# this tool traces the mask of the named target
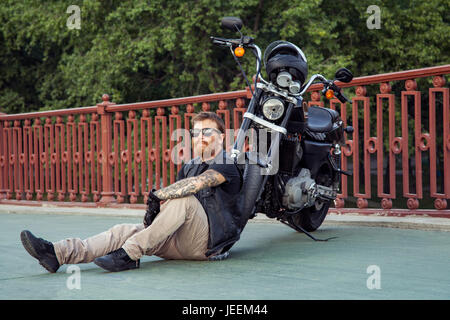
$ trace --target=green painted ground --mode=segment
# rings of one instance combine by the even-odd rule
[[[56,274],[50,274],[37,263],[22,247],[19,235],[21,230],[28,229],[38,236],[53,241],[75,236],[83,238],[101,232],[118,223],[139,222],[140,219],[109,217],[54,215],[35,215],[29,214],[0,214],[0,299],[250,299],[450,299],[450,233],[445,232],[366,227],[325,226],[314,234],[319,237],[339,236],[328,242],[315,242],[303,235],[281,224],[261,223],[249,223],[240,240],[233,248],[229,260],[217,262],[167,261],[154,257],[143,257],[140,269],[118,273],[107,273],[92,263],[79,265],[81,272],[81,289],[68,290],[67,282],[73,274],[66,273],[68,266],[62,266]],[[366,272],[370,265],[378,265],[380,272],[380,289],[368,289],[366,280],[374,274]]]

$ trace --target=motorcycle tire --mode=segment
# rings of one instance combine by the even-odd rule
[[[315,231],[320,227],[324,220],[328,212],[329,208],[331,204],[331,200],[326,201],[320,201],[311,207],[305,208],[298,214],[292,217],[291,223],[298,227],[299,226],[309,232]],[[326,164],[321,167],[316,180],[319,184],[327,186],[331,186],[333,174],[330,165]]]
[[[306,231],[311,232],[316,230],[320,227],[324,220],[328,212],[331,202],[332,201],[324,201],[319,210],[314,206],[307,208],[303,209],[300,213],[293,217],[291,221],[295,226],[299,226],[306,230]]]

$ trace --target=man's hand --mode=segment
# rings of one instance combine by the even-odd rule
[[[143,223],[146,229],[154,220],[160,211],[160,201],[190,196],[207,187],[214,187],[220,185],[226,181],[222,174],[212,169],[205,170],[205,172],[198,176],[186,178],[178,181],[171,185],[157,191],[154,188],[148,195],[147,208]]]
[[[153,193],[154,189],[153,190],[149,192],[148,196],[146,213],[143,221],[144,227],[147,228],[153,221],[156,217],[160,211],[160,202],[161,200]]]

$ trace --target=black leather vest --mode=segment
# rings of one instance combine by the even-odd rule
[[[239,227],[241,218],[237,208],[237,204],[239,193],[230,197],[230,195],[226,193],[218,186],[216,187],[208,187],[199,191],[195,196],[199,201],[207,214],[209,225],[209,235],[207,257],[228,251],[233,245],[233,244],[239,240],[241,231]],[[194,159],[185,164],[182,169],[185,178],[199,175],[208,169],[209,165],[205,163],[200,164],[194,163]],[[242,176],[241,178],[241,186],[242,184]]]

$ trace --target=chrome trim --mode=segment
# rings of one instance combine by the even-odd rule
[[[272,123],[256,116],[255,115],[248,112],[245,112],[243,116],[245,118],[247,118],[253,121],[271,129],[278,132],[286,135],[287,133],[287,129],[279,126],[275,125]]]
[[[260,73],[258,77],[261,82],[266,85],[269,85],[269,81],[268,83],[261,75]]]
[[[261,49],[255,44],[253,44],[253,47],[256,49],[257,53],[259,59],[257,59],[256,69],[257,71],[261,69],[259,68],[262,68],[261,62],[262,60],[262,56]]]
[[[270,92],[285,99],[289,102],[293,103],[295,106],[297,103],[297,99],[294,97],[289,96],[287,92],[282,92],[284,91],[277,90],[275,86],[269,83],[266,84],[258,82],[257,84],[257,88],[261,89],[266,92]]]
[[[318,78],[323,81],[327,81],[327,79],[323,76],[319,74],[314,74],[303,88],[303,90],[299,93],[294,96],[303,95],[316,79]]]

